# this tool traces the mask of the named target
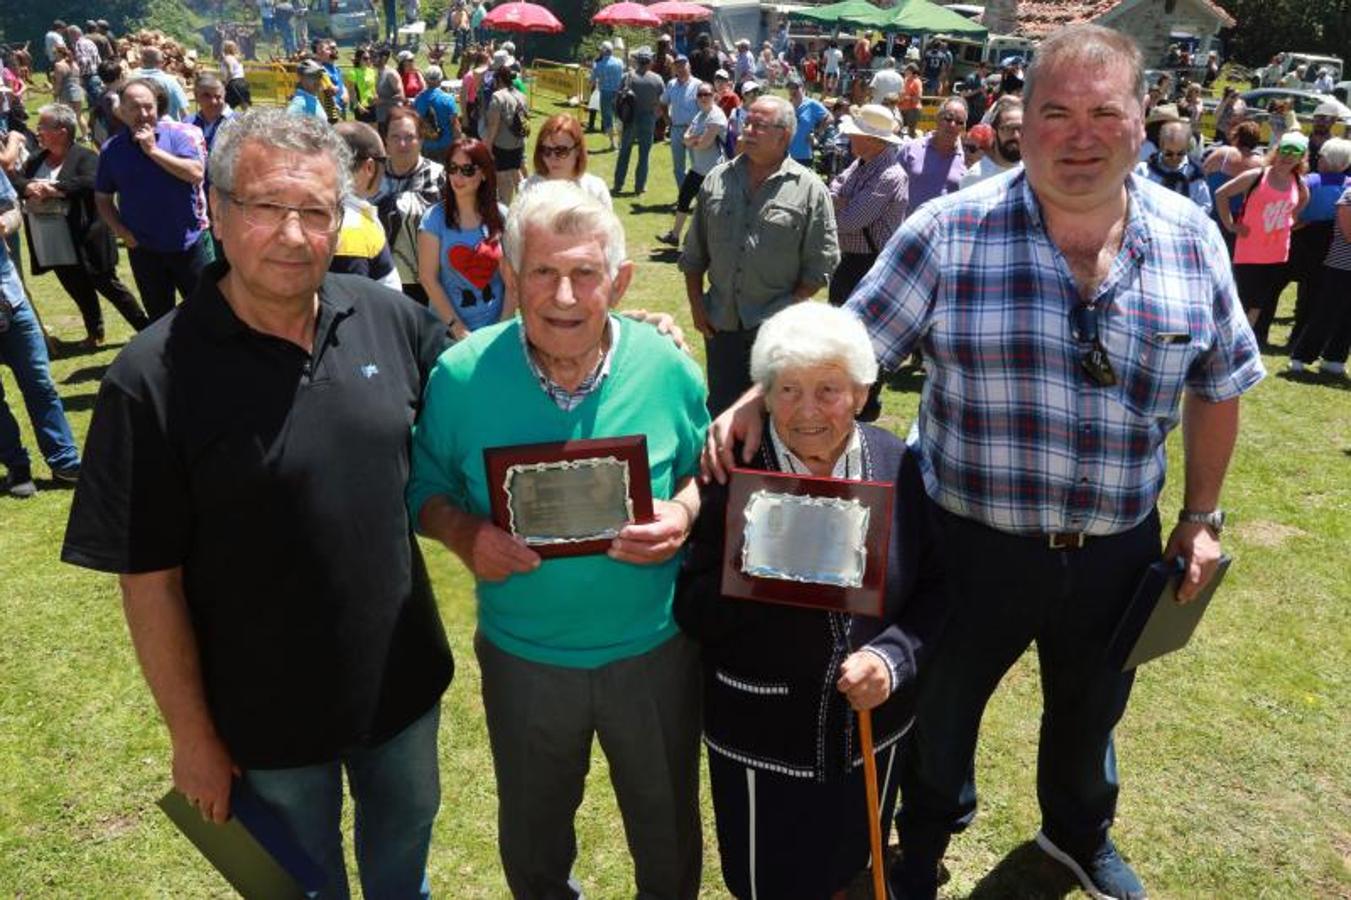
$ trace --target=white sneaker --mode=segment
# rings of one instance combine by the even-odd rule
[[[1299,360],[1293,358],[1289,360],[1288,371],[1292,373],[1305,373],[1307,370],[1306,364]]]
[[[1346,363],[1332,362],[1325,360],[1321,360],[1319,366],[1319,371],[1323,374],[1341,377],[1345,377],[1346,373]]]

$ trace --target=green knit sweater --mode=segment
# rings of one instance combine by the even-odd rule
[[[430,375],[413,437],[412,468],[406,497],[413,520],[430,496],[445,495],[458,507],[484,519],[491,517],[482,450],[488,447],[576,439],[646,434],[653,498],[669,500],[681,479],[695,474],[708,418],[700,369],[653,328],[615,316],[620,332],[608,376],[574,411],[563,411],[544,393],[525,360],[518,319],[482,329],[443,353]],[[537,571],[512,576],[503,582],[477,584],[478,620],[481,633],[501,649],[531,661],[576,668],[592,668],[646,652],[670,638],[677,630],[670,611],[680,555],[660,565],[635,565],[594,555],[545,560]]]

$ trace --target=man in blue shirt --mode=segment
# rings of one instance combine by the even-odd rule
[[[52,378],[44,335],[26,298],[17,268],[10,256],[5,240],[19,229],[21,221],[16,192],[4,172],[0,169],[0,359],[10,368],[22,394],[39,447],[57,482],[77,481],[80,467],[79,453]],[[29,453],[22,443],[18,424],[5,401],[3,383],[0,381],[0,462],[7,468],[7,474],[0,482],[0,492],[19,498],[31,497],[37,490],[32,477]]]
[[[789,148],[789,154],[796,161],[810,169],[813,167],[815,140],[818,133],[822,131],[831,118],[829,111],[818,101],[806,96],[802,80],[794,74],[787,80],[788,96],[789,102],[794,106],[797,123],[793,138]]]
[[[320,98],[323,78],[325,73],[323,67],[313,60],[303,60],[297,68],[299,83],[296,90],[287,107],[287,111],[293,114],[312,116],[327,121],[327,116]]]
[[[422,140],[421,156],[445,165],[450,145],[460,138],[460,129],[458,117],[458,106],[453,93],[443,88],[444,74],[440,66],[429,66],[424,73],[426,88],[414,99],[413,108],[423,120],[434,119],[438,133],[436,137]]]
[[[909,900],[936,898],[939,863],[953,833],[963,831],[976,815],[975,752],[983,709],[1003,677],[1035,640],[1043,700],[1036,782],[1042,816],[1036,844],[1096,897],[1143,900],[1146,890],[1110,838],[1120,788],[1112,734],[1127,705],[1135,673],[1108,664],[1106,648],[1146,569],[1163,558],[1183,560],[1177,599],[1191,602],[1213,577],[1220,560],[1221,488],[1238,432],[1239,398],[1265,375],[1256,340],[1243,314],[1224,243],[1214,222],[1194,203],[1132,174],[1143,136],[1142,55],[1131,37],[1100,26],[1079,24],[1046,37],[1026,74],[1022,169],[931,200],[910,214],[846,303],[867,324],[882,367],[895,370],[915,347],[923,348],[927,374],[912,440],[947,551],[954,613],[933,656],[899,775],[903,801],[897,820],[903,856],[891,874],[894,893]],[[1165,542],[1157,504],[1166,472],[1165,441],[1180,421],[1184,429],[1182,511]],[[710,431],[716,448],[730,445],[722,423]],[[750,453],[758,443],[748,433],[749,405],[740,423]]]
[[[691,75],[688,57],[681,53],[675,59],[674,71],[676,76],[669,80],[661,98],[662,107],[670,123],[670,137],[675,183],[678,188],[683,182],[686,171],[686,149],[683,142],[684,133],[690,122],[698,112],[697,90],[701,82]]]
[[[611,150],[615,149],[614,124],[615,110],[615,101],[623,79],[624,67],[621,61],[614,56],[612,42],[604,41],[601,45],[599,58],[593,66],[590,82],[600,93],[600,106],[602,122],[602,129],[606,134]]]
[[[95,200],[101,217],[129,249],[129,259],[143,304],[152,321],[173,309],[175,289],[185,300],[195,289],[207,256],[203,238],[207,226],[205,197],[202,190],[207,154],[201,131],[188,124],[158,119],[167,101],[155,82],[137,77],[122,87],[120,94],[120,111],[128,127],[104,144],[95,181]]]
[[[339,119],[346,119],[348,107],[348,93],[344,78],[337,61],[338,50],[336,42],[331,39],[317,38],[313,41],[314,56],[326,73],[334,87],[332,100],[336,108]]]
[[[140,56],[143,66],[134,77],[153,80],[164,90],[167,100],[167,109],[162,113],[177,121],[185,120],[188,112],[189,104],[187,95],[178,79],[165,72],[160,68],[162,64],[162,53],[157,47],[147,46],[141,48]]]

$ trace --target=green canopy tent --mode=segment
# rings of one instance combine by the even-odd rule
[[[823,26],[831,26],[837,28],[842,25],[867,25],[871,22],[870,17],[886,11],[879,8],[867,0],[842,0],[828,5],[795,9],[789,12],[789,18],[814,22]]]
[[[854,24],[875,28],[885,32],[918,35],[944,34],[983,40],[988,34],[988,28],[962,15],[928,0],[901,0],[900,4],[887,9],[873,8],[872,12],[859,19],[852,20]]]

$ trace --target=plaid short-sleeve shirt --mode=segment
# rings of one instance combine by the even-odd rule
[[[928,494],[946,510],[1010,533],[1077,532],[1099,535],[1121,532],[1142,521],[1155,506],[1165,478],[1164,441],[1179,420],[1182,390],[1215,402],[1237,397],[1265,375],[1255,339],[1238,301],[1225,246],[1214,224],[1189,200],[1132,175],[1127,182],[1129,210],[1120,251],[1092,301],[1098,307],[1099,334],[1118,380],[1114,386],[1098,386],[1080,368],[1085,346],[1071,334],[1070,311],[1083,301],[1064,258],[1050,239],[1024,173],[1018,170],[931,202],[910,215],[848,302],[867,324],[882,366],[893,369],[919,344],[929,367],[912,441],[916,444]]]

